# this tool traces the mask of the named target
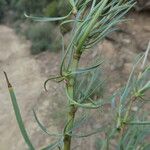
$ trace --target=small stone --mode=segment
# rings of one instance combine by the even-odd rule
[[[136,106],[134,107],[132,107],[132,111],[137,112],[138,111],[138,107]]]
[[[126,44],[132,43],[131,42],[131,40],[129,39],[125,39],[122,41]]]

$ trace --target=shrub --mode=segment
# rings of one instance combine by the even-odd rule
[[[52,51],[56,51],[60,49],[60,41],[58,37],[56,31],[56,35],[53,31],[57,29],[54,29],[56,25],[52,25],[44,24],[45,23],[39,24],[41,23],[36,24],[31,21],[27,23],[26,24],[24,13],[25,12],[28,14],[34,14],[42,16],[44,15],[49,16],[62,16],[62,15],[67,13],[68,10],[67,3],[62,2],[57,0],[50,1],[50,2],[46,0],[30,0],[32,1],[24,0],[0,0],[0,20],[3,19],[6,8],[8,9],[8,12],[6,20],[14,27],[17,33],[25,34],[28,40],[29,39],[30,40],[32,44],[31,49],[31,54],[37,54],[43,51],[49,50]],[[21,24],[22,26],[23,23],[26,27],[24,27],[28,29],[24,31],[24,28],[22,28]],[[65,32],[68,32],[68,29],[64,28]],[[63,8],[60,12],[60,7],[64,7],[64,10]]]
[[[43,51],[49,50],[52,51],[57,52],[55,51],[59,50],[60,46],[59,42],[57,42],[58,41],[58,37],[56,36],[54,32],[55,30],[53,26],[54,25],[42,23],[30,23],[29,27],[27,28],[25,32],[25,36],[30,40],[32,45],[31,48],[31,53],[33,54],[37,54]],[[57,47],[53,46],[56,45],[58,46]],[[56,42],[58,43],[56,44],[56,43]]]
[[[99,133],[100,137],[96,143],[96,148],[104,150],[108,150],[113,148],[121,150],[125,149],[130,150],[137,150],[135,149],[145,150],[150,148],[150,146],[146,138],[150,133],[147,127],[150,125],[150,121],[145,121],[149,118],[143,115],[143,104],[147,103],[149,100],[146,96],[146,92],[150,91],[150,66],[146,66],[146,62],[150,48],[150,43],[147,50],[144,54],[140,54],[136,60],[126,85],[119,90],[115,91],[111,97],[103,98],[101,92],[100,94],[99,89],[103,89],[103,79],[99,78],[102,64],[102,60],[96,61],[96,64],[83,68],[81,68],[79,63],[85,51],[104,39],[109,33],[113,31],[116,24],[121,22],[123,17],[133,6],[135,4],[133,0],[128,1],[118,0],[109,0],[95,1],[97,0],[89,1],[78,1],[70,0],[70,5],[72,6],[72,10],[69,14],[74,15],[74,19],[68,19],[68,16],[59,18],[45,18],[29,16],[27,17],[39,21],[64,20],[62,24],[73,22],[74,24],[69,44],[66,49],[63,49],[62,61],[60,65],[60,74],[55,76],[51,75],[44,83],[45,90],[47,90],[46,86],[49,80],[59,83],[64,80],[64,89],[66,93],[67,103],[66,110],[68,110],[66,123],[61,133],[48,133],[48,135],[53,136],[53,135],[58,137],[58,139],[55,143],[51,144],[44,148],[44,150],[52,149],[69,150],[71,149],[71,142],[73,138],[81,138],[93,135],[94,134]],[[91,116],[91,110],[101,110],[101,106],[108,110],[109,115],[108,119],[103,122],[103,118],[98,118],[95,118],[101,120],[100,126],[88,133],[82,134],[78,134],[77,130],[81,125],[85,125],[86,121],[85,122],[86,115],[81,114],[82,116],[78,119],[76,114],[82,109],[84,112],[88,111]],[[22,119],[13,89],[5,73],[11,98],[19,127],[26,142],[31,150],[35,149],[29,138],[23,123]],[[47,133],[46,129],[39,121],[35,111],[33,111],[35,119],[42,130]],[[135,69],[139,66],[142,61],[141,70],[139,73],[135,73]],[[132,107],[136,107],[136,111],[132,111]],[[104,118],[105,113],[101,112],[102,116]],[[102,132],[104,136],[100,136]]]
[[[52,17],[56,15],[57,15],[58,11],[58,5],[57,1],[53,1],[47,5],[45,9],[44,7],[44,11],[43,9],[45,15],[48,16],[52,16]]]
[[[2,19],[3,19],[6,5],[7,4],[5,0],[0,0],[0,23]]]

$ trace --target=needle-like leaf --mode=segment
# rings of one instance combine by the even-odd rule
[[[39,120],[34,109],[33,110],[33,114],[36,121],[39,126],[43,132],[44,132],[48,135],[50,136],[54,136],[58,137],[62,136],[62,134],[54,133],[50,133],[47,129]]]
[[[61,145],[62,141],[63,141],[62,138],[60,139],[52,144],[51,144],[46,147],[41,149],[42,150],[53,150],[57,148]]]
[[[28,135],[23,121],[22,118],[20,111],[19,106],[17,102],[16,96],[14,92],[13,88],[10,82],[9,81],[8,77],[5,71],[4,73],[5,77],[7,82],[8,88],[10,95],[13,106],[13,107],[15,114],[17,122],[23,137],[30,150],[35,150],[35,149],[31,141],[30,140],[29,136]]]
[[[28,19],[33,19],[35,21],[48,22],[56,21],[60,21],[65,19],[69,17],[71,14],[71,12],[68,12],[70,13],[65,16],[61,17],[39,17],[28,15],[25,13],[24,12],[25,17],[30,18]]]

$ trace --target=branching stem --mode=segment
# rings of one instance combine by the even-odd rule
[[[70,134],[67,133],[67,131],[68,131],[73,128],[74,122],[75,114],[77,110],[77,107],[75,105],[69,104],[69,109],[68,116],[67,120],[68,124],[66,129],[66,133],[64,133],[64,150],[70,150],[71,148],[71,138]],[[68,92],[71,98],[74,99],[74,85],[76,76],[74,75],[72,75],[69,79],[69,84],[66,84]],[[75,52],[71,66],[71,71],[73,71],[73,72],[77,70],[79,61],[80,59],[80,55],[82,54],[78,54]]]
[[[120,139],[121,139],[124,133],[126,127],[126,123],[130,115],[130,114],[132,107],[133,104],[135,100],[136,102],[137,97],[133,96],[130,100],[129,105],[128,103],[128,108],[123,119],[123,120],[120,132],[120,137],[119,135]]]

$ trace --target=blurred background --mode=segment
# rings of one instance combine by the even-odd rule
[[[42,85],[49,75],[54,74],[58,72],[61,55],[61,39],[59,31],[59,22],[49,23],[34,22],[25,18],[24,13],[39,16],[63,16],[67,14],[70,9],[70,7],[67,1],[53,0],[0,0],[0,78],[0,150],[23,150],[27,149],[22,138],[16,122],[11,103],[2,71],[6,71],[14,87],[21,110],[25,124],[33,142],[37,149],[38,149],[51,142],[55,139],[49,137],[42,132],[34,120],[32,112],[32,108],[35,108],[40,119],[47,128],[51,131],[58,131],[62,128],[64,123],[65,105],[61,104],[65,102],[65,95],[62,86],[52,83],[49,84],[49,92],[45,92]],[[81,63],[85,64],[94,58],[98,55],[106,59],[106,64],[104,70],[105,74],[108,78],[109,94],[123,85],[127,79],[132,67],[133,60],[140,52],[144,52],[146,50],[150,37],[150,0],[137,0],[137,5],[128,13],[126,17],[129,21],[119,25],[119,30],[110,35],[108,35],[104,41],[96,45],[93,50],[85,54]],[[75,141],[80,146],[75,149],[84,150],[88,147],[89,150],[93,150],[95,146],[95,139],[92,137],[89,138]],[[66,44],[69,40],[69,32],[72,27],[68,25],[63,30]]]

